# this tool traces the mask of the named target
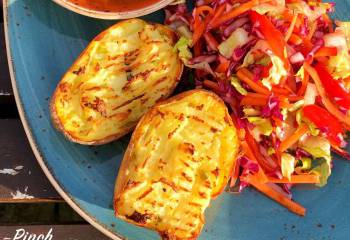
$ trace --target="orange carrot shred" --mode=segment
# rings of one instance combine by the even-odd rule
[[[243,3],[237,7],[224,14],[210,22],[208,26],[210,30],[217,27],[223,23],[240,15],[245,12],[246,12],[255,6],[256,6],[262,3],[269,2],[272,0],[250,0],[249,2]]]
[[[252,175],[250,175],[242,179],[246,181],[254,187],[259,191],[266,195],[288,209],[292,212],[297,214],[301,216],[305,216],[306,210],[304,207],[297,203],[280,193],[276,191],[266,184],[259,181],[256,176]]]
[[[258,93],[267,94],[265,95],[269,94],[269,90],[259,82],[255,82],[251,76],[249,75],[251,74],[248,69],[242,68],[240,69],[239,69],[237,73],[237,77],[242,81],[246,83],[252,89],[256,92]]]
[[[292,175],[290,180],[286,178],[279,179],[275,178],[269,177],[269,182],[275,183],[279,183],[296,184],[316,184],[320,182],[320,178],[319,175],[311,174],[307,174],[303,175]]]
[[[290,136],[284,140],[282,142],[279,148],[280,153],[285,151],[295,143],[306,133],[307,133],[308,129],[307,125],[302,125]]]
[[[215,92],[219,92],[221,91],[217,83],[209,80],[204,80],[203,83],[203,85],[211,89]]]

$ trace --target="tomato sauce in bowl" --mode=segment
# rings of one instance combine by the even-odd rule
[[[121,19],[132,18],[149,14],[158,10],[164,7],[175,0],[52,0],[66,8],[80,14],[86,15],[92,17],[104,19]]]
[[[73,3],[84,8],[93,10],[97,11],[114,12],[123,12],[137,9],[141,9],[148,6],[153,4],[159,2],[159,0],[68,0],[68,1]]]

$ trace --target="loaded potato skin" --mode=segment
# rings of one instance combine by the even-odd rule
[[[114,205],[116,216],[136,225],[152,229],[158,231],[163,239],[196,239],[204,224],[204,211],[209,205],[211,199],[221,193],[227,183],[235,163],[238,149],[238,140],[237,133],[225,105],[221,99],[213,93],[203,90],[193,90],[178,95],[158,104],[145,114],[138,124],[133,134],[120,168],[115,187]]]
[[[162,25],[156,24],[151,24],[139,19],[130,19],[116,24],[100,34],[91,42],[64,76],[58,85],[51,100],[51,113],[54,124],[69,140],[82,144],[91,145],[100,145],[117,139],[131,131],[145,112],[160,100],[167,98],[174,90],[182,74],[183,65],[173,49],[177,36],[173,31]]]

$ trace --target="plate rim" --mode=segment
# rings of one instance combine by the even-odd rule
[[[4,24],[5,40],[7,60],[8,64],[11,82],[17,108],[19,113],[20,119],[25,131],[28,140],[36,159],[44,173],[49,180],[51,184],[64,200],[66,202],[85,220],[94,227],[108,237],[115,240],[122,240],[126,238],[119,235],[109,230],[97,221],[80,207],[65,191],[63,187],[59,183],[53,175],[46,164],[45,158],[41,154],[28,123],[23,107],[21,98],[18,91],[17,87],[17,83],[13,60],[11,52],[11,45],[9,39],[9,25],[8,12],[9,0],[3,0],[3,14]]]

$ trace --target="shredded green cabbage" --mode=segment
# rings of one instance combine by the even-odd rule
[[[281,167],[282,175],[290,180],[291,178],[292,173],[294,172],[295,164],[295,157],[290,154],[286,153],[282,153],[281,158]]]
[[[234,50],[235,49],[244,45],[250,41],[249,33],[245,30],[242,28],[237,28],[230,36],[229,38],[228,38],[224,41],[218,46],[218,51],[219,49],[220,54],[227,58],[231,58],[232,55]]]
[[[270,136],[273,130],[273,128],[270,120],[260,117],[247,117],[247,120],[251,123],[252,123],[256,126],[253,130],[253,132],[259,136],[261,134],[266,136]]]
[[[299,147],[300,147],[309,153],[315,158],[324,158],[330,161],[331,159],[330,143],[329,142],[325,137],[319,136],[307,136],[299,141]]]
[[[246,89],[241,85],[241,83],[238,78],[233,76],[232,78],[231,76],[231,81],[230,81],[232,86],[241,94],[243,95],[247,95],[248,93]]]
[[[329,177],[331,175],[331,171],[330,162],[325,159],[321,158],[323,159],[317,159],[313,161],[313,165],[314,167],[311,171],[311,173],[314,173],[320,176],[320,183],[315,185],[322,187],[326,185]]]
[[[190,47],[193,41],[185,37],[181,37],[175,45],[174,48],[175,51],[178,51],[180,59],[185,63],[187,63],[189,59],[193,58],[192,57],[192,54],[190,50]]]

